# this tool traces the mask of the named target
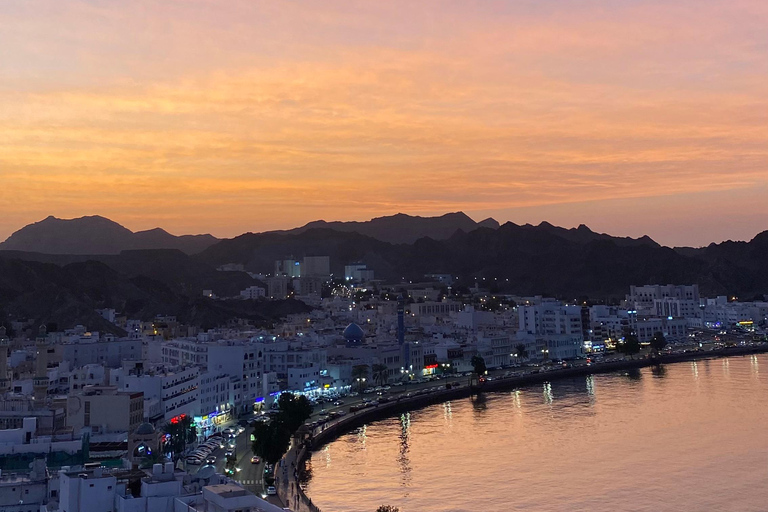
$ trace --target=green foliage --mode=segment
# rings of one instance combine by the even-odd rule
[[[528,352],[526,348],[526,345],[521,343],[515,346],[516,355],[521,359],[524,359],[528,357]]]
[[[280,413],[277,418],[284,423],[291,433],[295,431],[311,416],[312,410],[312,406],[308,399],[302,395],[297,396],[291,393],[282,393],[278,400],[278,405]]]
[[[282,393],[278,399],[279,413],[268,423],[256,423],[253,433],[254,439],[252,446],[252,451],[269,463],[273,464],[277,462],[287,450],[293,433],[311,416],[312,408],[306,397],[293,395],[292,393]]]
[[[381,364],[374,364],[372,367],[372,373],[374,381],[380,385],[384,385],[388,379],[388,366]]]
[[[662,332],[656,332],[650,342],[650,346],[653,352],[657,353],[664,349],[667,345],[667,341]]]
[[[274,464],[280,459],[287,449],[290,442],[291,433],[283,423],[277,419],[267,423],[256,423],[253,432],[254,440],[252,446],[253,452],[270,464]]]
[[[622,354],[632,356],[640,352],[641,347],[640,343],[638,339],[635,335],[626,335],[624,340],[617,343],[616,350]]]
[[[197,437],[197,429],[193,422],[192,417],[185,415],[175,422],[168,421],[164,426],[163,431],[170,435],[170,440],[163,448],[166,453],[172,452],[178,457],[185,449],[187,445],[194,442]]]
[[[487,371],[486,362],[485,364],[484,358],[478,355],[474,355],[470,362],[473,367],[474,373],[478,375],[484,375]]]

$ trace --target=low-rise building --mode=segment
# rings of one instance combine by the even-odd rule
[[[144,392],[120,392],[116,386],[86,386],[78,393],[67,396],[67,423],[76,433],[85,428],[90,428],[92,432],[102,433],[115,432],[132,432],[144,421]]]

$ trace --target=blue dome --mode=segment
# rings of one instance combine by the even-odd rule
[[[365,337],[365,333],[361,327],[355,323],[351,323],[344,329],[343,334],[344,338],[348,340],[353,340],[357,341],[361,340]]]
[[[149,423],[143,423],[137,428],[135,433],[138,435],[147,435],[152,434],[155,432],[155,428]]]

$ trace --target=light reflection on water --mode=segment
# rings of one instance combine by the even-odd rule
[[[384,503],[399,506],[402,512],[457,511],[674,511],[679,510],[768,511],[768,379],[758,372],[767,355],[717,360],[706,360],[549,383],[436,405],[362,427],[314,453],[308,493],[323,510],[343,512],[372,511]]]

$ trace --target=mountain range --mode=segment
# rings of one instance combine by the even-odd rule
[[[61,219],[50,216],[40,221],[26,226],[12,234],[9,238],[0,244],[0,250],[13,250],[55,254],[119,254],[122,250],[143,249],[177,249],[188,254],[195,254],[216,243],[218,239],[209,234],[175,236],[160,228],[134,232],[111,220],[100,216],[89,216],[73,219]]]
[[[698,283],[703,295],[735,295],[747,299],[768,293],[768,231],[759,234],[748,242],[725,242],[701,248],[665,248],[648,237],[624,238],[594,232],[584,225],[569,230],[545,222],[538,225],[499,224],[490,219],[478,223],[460,212],[432,218],[398,215],[353,223],[313,222],[294,230],[244,234],[231,239],[193,238],[200,244],[168,247],[190,238],[169,236],[158,237],[160,248],[135,249],[136,236],[146,232],[134,233],[100,216],[65,221],[48,219],[19,230],[0,247],[0,315],[52,319],[64,327],[76,324],[100,325],[93,309],[107,307],[141,318],[150,318],[157,314],[174,314],[184,321],[209,327],[245,318],[262,323],[272,321],[280,314],[305,310],[301,302],[213,301],[202,297],[202,290],[209,289],[220,296],[231,296],[258,282],[245,272],[219,272],[215,268],[234,262],[250,273],[271,273],[278,258],[329,255],[333,274],[341,277],[345,264],[364,261],[380,280],[392,282],[424,280],[425,274],[446,273],[456,277],[456,287],[464,288],[479,283],[494,291],[524,295],[539,294],[567,299],[582,298],[613,300],[623,298],[632,284]],[[74,240],[65,240],[59,231],[64,225]],[[123,233],[109,239],[108,233]]]
[[[483,226],[494,229],[499,227],[499,222],[492,218],[488,218],[480,222],[476,222],[463,212],[454,212],[435,217],[410,216],[402,213],[390,216],[374,218],[369,221],[361,222],[354,221],[348,222],[335,221],[331,222],[320,220],[311,222],[301,227],[281,232],[287,234],[300,234],[313,229],[329,229],[338,231],[359,233],[381,241],[397,244],[411,244],[420,238],[427,237],[437,240],[447,239],[458,230],[468,232]]]

